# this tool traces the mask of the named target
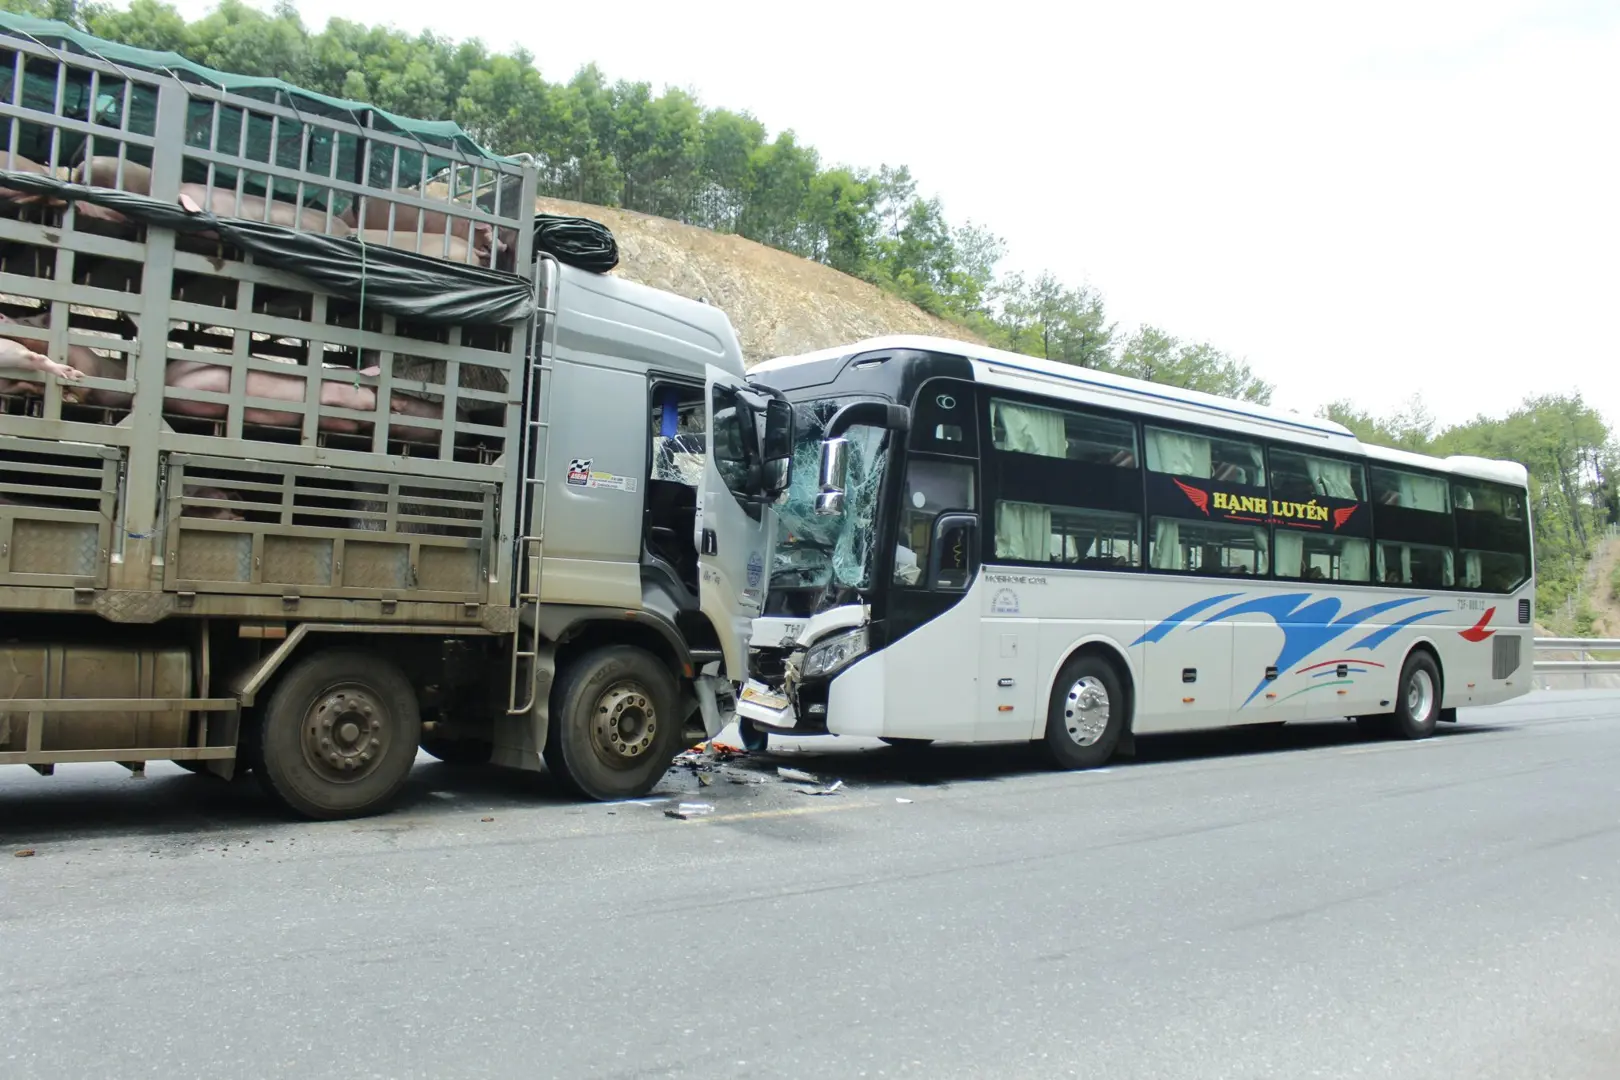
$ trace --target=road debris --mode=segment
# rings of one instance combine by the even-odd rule
[[[14,852],[14,857],[23,858],[34,857],[36,853],[35,849],[30,848],[26,849],[21,849]]]
[[[900,797],[896,797],[896,803],[901,804],[909,804],[914,803],[912,799]]]
[[[824,788],[811,788],[801,787],[797,789],[801,794],[816,796],[829,796],[837,793],[844,785],[842,780],[838,780],[829,786]]]
[[[481,817],[481,822],[485,823],[489,823],[495,820],[493,817]]]
[[[675,808],[665,809],[664,816],[680,820],[686,820],[712,813],[714,809],[714,805],[703,803],[681,803]]]
[[[821,783],[820,778],[813,774],[800,770],[787,767],[779,766],[777,772],[780,779],[793,782],[817,784]]]
[[[713,776],[709,773],[698,773],[698,779],[700,786],[707,787],[713,785]]]

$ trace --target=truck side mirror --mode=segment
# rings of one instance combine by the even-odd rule
[[[818,515],[831,516],[841,514],[844,509],[847,479],[849,444],[842,436],[824,440],[821,447],[819,478],[820,490],[816,498],[815,511]]]
[[[774,397],[766,401],[764,417],[765,422],[762,443],[762,485],[767,498],[773,500],[787,490],[791,484],[795,427],[795,419],[791,405],[784,398]]]

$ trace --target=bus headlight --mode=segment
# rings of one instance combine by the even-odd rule
[[[865,626],[827,639],[809,648],[802,665],[802,674],[806,677],[825,676],[845,666],[866,652],[868,648],[868,635]]]

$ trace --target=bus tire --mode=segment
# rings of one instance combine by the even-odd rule
[[[1081,655],[1069,661],[1061,670],[1052,688],[1045,735],[1042,742],[1045,754],[1057,767],[1070,770],[1101,766],[1112,756],[1127,721],[1126,696],[1117,670],[1113,664],[1097,655]]]
[[[321,650],[297,660],[279,680],[264,709],[258,729],[258,778],[269,797],[283,809],[303,818],[331,820],[369,815],[387,808],[402,787],[416,758],[421,726],[419,704],[412,684],[395,664],[377,654],[356,650]]]
[[[749,720],[743,719],[738,721],[738,728],[739,736],[743,749],[751,753],[760,753],[768,751],[770,732]]]
[[[667,771],[680,747],[683,725],[677,709],[678,690],[673,676],[660,660],[644,650],[629,646],[610,646],[589,651],[566,665],[552,691],[550,731],[545,752],[546,762],[565,786],[589,799],[600,801],[640,797],[651,792]]]
[[[1403,667],[1398,688],[1395,711],[1390,719],[1390,733],[1396,737],[1408,740],[1424,739],[1433,734],[1441,712],[1442,684],[1440,673],[1434,658],[1426,651],[1419,649],[1409,655]]]

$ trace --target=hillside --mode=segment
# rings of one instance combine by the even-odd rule
[[[815,262],[733,235],[723,234],[640,213],[546,198],[538,201],[537,209],[546,213],[584,217],[601,222],[612,231],[620,249],[620,263],[614,273],[634,281],[716,305],[727,313],[739,336],[746,361],[751,364],[771,357],[801,353],[887,333],[921,333],[969,341],[980,340],[960,327],[932,315],[872,285]]]

